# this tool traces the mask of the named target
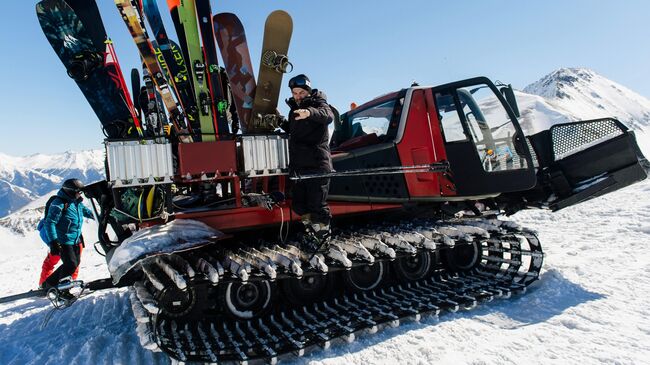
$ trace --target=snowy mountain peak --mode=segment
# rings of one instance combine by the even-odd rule
[[[590,69],[582,68],[560,68],[545,76],[536,82],[524,88],[524,92],[541,96],[550,99],[571,99],[571,89],[575,89],[578,85],[591,83],[593,79],[599,75]]]
[[[15,211],[22,206],[38,197],[58,189],[63,181],[70,178],[79,178],[87,184],[104,178],[104,150],[90,150],[79,152],[71,151],[52,155],[38,154],[22,157],[17,157],[4,154],[0,154],[0,217]]]
[[[605,117],[615,117],[634,129],[642,129],[650,125],[650,100],[619,84],[606,78],[594,71],[586,68],[563,68],[556,70],[524,88],[525,93],[537,95],[546,99],[553,107],[567,112],[571,119],[576,120],[595,119]]]

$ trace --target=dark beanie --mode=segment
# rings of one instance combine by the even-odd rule
[[[311,92],[312,91],[310,79],[305,75],[304,74],[300,74],[290,79],[288,85],[290,89],[299,88],[303,89],[309,92]]]

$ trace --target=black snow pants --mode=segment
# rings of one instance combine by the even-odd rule
[[[80,263],[80,249],[79,244],[71,245],[61,244],[60,255],[63,264],[57,268],[46,280],[44,284],[47,287],[53,287],[57,285],[61,279],[73,274]]]
[[[310,179],[299,181],[293,186],[292,193],[292,208],[297,214],[301,215],[310,214],[312,223],[318,223],[330,225],[331,215],[329,207],[326,201],[329,190],[329,178],[321,178],[319,179]]]

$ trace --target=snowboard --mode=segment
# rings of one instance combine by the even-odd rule
[[[213,17],[215,33],[228,78],[241,128],[243,133],[247,133],[252,111],[256,87],[256,82],[244,28],[238,17],[232,13],[220,13]]]
[[[159,64],[153,46],[148,37],[137,9],[130,0],[115,0],[116,5],[134,40],[144,63],[154,82],[166,108],[169,113],[169,117],[181,142],[186,143],[192,142],[192,139],[188,132],[184,117],[175,101],[169,86],[164,76],[164,71]]]
[[[111,59],[107,64],[107,38],[102,21],[94,1],[86,1],[83,6],[77,5],[78,1],[70,2],[82,10],[79,17],[72,7],[62,0],[43,0],[36,5],[36,10],[39,22],[46,37],[57,55],[70,75],[75,81],[94,111],[101,123],[106,136],[113,139],[129,137],[126,131],[135,127],[134,131],[141,132],[140,124],[133,108],[129,107],[130,96],[127,89],[124,89],[123,77],[114,54],[110,57]]]
[[[196,11],[203,49],[203,53],[206,65],[207,79],[213,106],[213,115],[216,119],[217,135],[227,135],[229,131],[227,111],[228,111],[228,102],[226,97],[226,91],[222,83],[215,39],[210,0],[183,0],[191,2],[194,1],[196,6]]]
[[[277,118],[277,108],[283,74],[289,71],[291,67],[287,55],[293,27],[292,19],[289,14],[280,9],[271,13],[267,18],[265,26],[260,68],[252,111],[252,119],[249,126],[249,132],[261,132],[272,131],[279,124]]]
[[[132,101],[129,90],[123,75],[112,40],[108,37],[97,5],[94,0],[66,0],[67,3],[85,26],[85,28],[96,49],[104,49],[105,60],[104,67],[115,84],[123,93],[132,118],[133,124],[128,123],[124,128],[128,136],[138,136],[142,137],[143,133],[138,112]]]
[[[159,9],[155,0],[142,0],[143,11],[151,28],[156,44],[154,48],[159,62],[161,66],[166,72],[167,80],[172,84],[178,99],[188,120],[190,129],[192,131],[200,129],[198,112],[193,94],[192,86],[188,81],[188,72],[181,52],[178,46],[169,38],[163,23]]]
[[[198,112],[201,129],[201,137],[202,141],[216,141],[215,133],[217,128],[217,124],[213,112],[213,106],[206,74],[206,66],[203,58],[196,14],[196,8],[193,0],[168,0],[167,2],[172,14],[177,14],[177,20],[173,16],[178,35],[184,34],[184,39],[180,41],[181,45],[185,47],[184,52],[190,73],[190,78],[193,80],[194,94]]]

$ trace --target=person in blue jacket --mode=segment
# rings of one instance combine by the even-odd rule
[[[49,245],[52,254],[61,256],[62,264],[45,281],[43,287],[49,289],[57,286],[60,280],[72,275],[80,263],[80,241],[84,217],[94,219],[92,212],[82,203],[82,192],[84,185],[79,179],[67,179],[63,184],[56,197],[51,203],[44,221],[44,227],[50,240]]]

